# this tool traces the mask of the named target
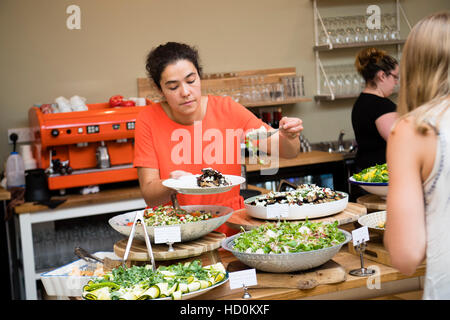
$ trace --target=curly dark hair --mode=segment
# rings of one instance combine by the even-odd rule
[[[397,60],[393,56],[388,55],[386,51],[375,48],[365,48],[360,51],[357,55],[355,62],[355,66],[360,75],[363,77],[366,82],[372,82],[376,76],[377,72],[381,70],[387,73],[395,69],[398,64]]]
[[[200,77],[202,76],[202,69],[199,63],[199,58],[198,51],[194,48],[184,43],[168,42],[166,44],[153,48],[147,56],[146,65],[146,69],[150,78],[153,80],[157,87],[161,90],[160,82],[162,73],[168,65],[174,63],[179,60],[189,60],[195,67]]]

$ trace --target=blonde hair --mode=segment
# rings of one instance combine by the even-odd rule
[[[433,14],[419,21],[412,29],[407,39],[403,50],[400,68],[400,85],[398,111],[402,118],[412,115],[415,120],[415,126],[423,135],[428,129],[429,121],[434,118],[438,119],[441,114],[447,110],[450,105],[450,101],[442,108],[434,108],[448,98],[450,93],[450,12],[446,11]],[[436,130],[438,125],[436,122]]]

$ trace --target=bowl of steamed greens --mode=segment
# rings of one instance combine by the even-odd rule
[[[222,243],[222,247],[227,250],[233,253],[240,261],[249,266],[262,271],[280,273],[297,271],[310,269],[321,265],[332,259],[338,253],[342,246],[350,241],[352,237],[349,232],[337,228],[337,223],[313,222],[306,220],[295,223],[293,222],[287,222],[267,223],[246,232],[242,232],[227,238]]]
[[[389,178],[388,171],[386,163],[385,164],[377,165],[367,168],[358,173],[356,173],[351,177],[349,178],[349,182],[359,186],[366,191],[372,194],[378,195],[382,198],[386,198],[388,190],[388,186]]]

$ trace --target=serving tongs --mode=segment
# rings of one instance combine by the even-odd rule
[[[128,258],[131,247],[135,233],[136,229],[136,225],[139,221],[144,231],[145,236],[144,236],[148,254],[151,260],[152,270],[155,271],[156,269],[154,257],[150,240],[147,230],[145,225],[144,216],[143,217],[144,212],[142,209],[141,211],[137,211],[135,217],[130,234],[127,244],[122,264],[123,268],[126,268],[126,262]]]
[[[289,187],[295,190],[298,188],[298,185],[289,182],[289,181],[282,179],[279,184],[277,191],[278,192],[282,192],[287,190],[287,187]]]
[[[121,264],[119,260],[109,259],[111,258],[106,257],[102,259],[97,257],[97,256],[91,254],[86,250],[80,247],[76,247],[74,250],[75,255],[76,255],[80,258],[89,263],[95,263],[97,262],[103,264],[103,269],[106,271],[112,270]],[[92,269],[92,272],[96,268],[92,266],[88,266],[88,269]]]

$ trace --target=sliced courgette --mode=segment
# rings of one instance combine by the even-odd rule
[[[179,290],[172,293],[172,299],[175,300],[181,300],[182,296],[182,292]]]
[[[166,293],[168,289],[168,283],[166,282],[160,282],[162,283],[157,283],[156,285],[160,290],[160,294],[166,294]]]
[[[203,289],[207,288],[213,284],[209,281],[205,280],[200,280],[200,288]]]
[[[188,286],[189,292],[193,292],[199,290],[201,287],[201,285],[199,281],[195,281],[188,284]]]
[[[182,292],[183,293],[185,293],[189,291],[188,286],[188,284],[184,283],[179,283],[178,288],[178,290]]]
[[[217,274],[214,280],[216,283],[221,281],[225,278],[225,274],[224,273],[221,273]]]
[[[97,296],[91,293],[87,293],[83,295],[83,298],[87,300],[97,300]]]

